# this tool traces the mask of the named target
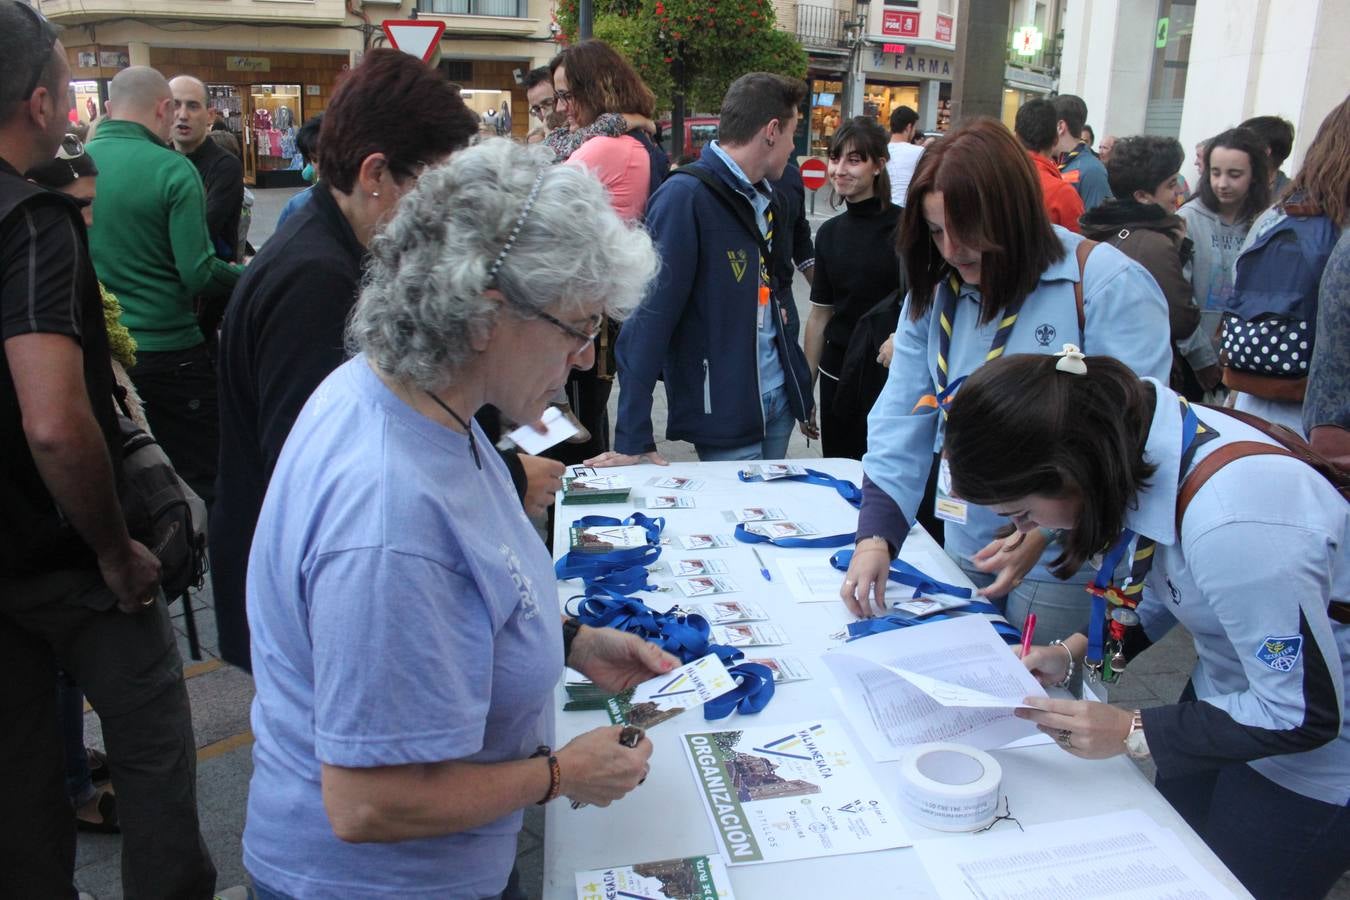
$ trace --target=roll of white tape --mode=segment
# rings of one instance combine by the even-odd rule
[[[994,821],[998,809],[1001,768],[995,759],[985,752],[961,744],[936,742],[914,746],[901,760],[901,805],[909,816],[919,823],[933,829],[952,832],[974,831]]]

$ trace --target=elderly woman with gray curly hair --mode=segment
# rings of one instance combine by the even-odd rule
[[[259,897],[507,898],[523,808],[561,796],[600,806],[620,798],[644,779],[652,745],[622,746],[617,727],[597,729],[551,751],[555,688],[565,661],[607,689],[619,690],[676,667],[678,661],[646,641],[613,630],[582,628],[565,643],[550,559],[518,503],[507,471],[471,417],[489,402],[517,421],[535,421],[572,368],[592,364],[592,336],[605,315],[622,317],[638,303],[658,263],[649,237],[619,221],[598,181],[580,170],[551,166],[547,151],[493,138],[426,172],[370,247],[371,262],[347,335],[357,355],[332,373],[312,395],[289,436],[267,492],[250,557],[247,601],[257,693],[251,718],[256,739],[243,856]]]

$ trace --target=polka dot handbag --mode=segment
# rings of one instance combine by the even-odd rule
[[[1307,375],[1311,354],[1312,332],[1307,321],[1266,316],[1249,322],[1232,314],[1225,314],[1221,344],[1227,366],[1238,371],[1271,376],[1300,378]]]

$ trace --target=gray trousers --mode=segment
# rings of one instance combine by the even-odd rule
[[[137,615],[122,614],[96,570],[58,572],[23,578],[0,578],[0,807],[0,898],[74,898],[75,822],[64,784],[63,744],[54,681],[58,666],[76,680],[100,716],[122,831],[122,873],[125,900],[153,898],[212,898],[217,874],[199,830],[196,795],[196,749],[182,666],[163,598]]]

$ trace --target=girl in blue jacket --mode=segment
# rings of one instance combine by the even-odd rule
[[[938,469],[932,509],[945,526],[945,548],[989,598],[1006,598],[1006,616],[1019,629],[1030,611],[1038,613],[1038,638],[1063,637],[1083,629],[1087,614],[1086,576],[1075,573],[1067,584],[1052,577],[1045,564],[1049,536],[1039,533],[1000,540],[994,535],[1003,523],[993,511],[956,499],[935,456],[941,447],[947,402],[964,377],[1003,353],[1055,353],[1067,342],[1121,359],[1138,373],[1167,380],[1171,359],[1166,298],[1144,268],[1109,245],[1089,245],[1085,255],[1078,252],[1082,238],[1048,222],[1034,168],[1015,137],[997,120],[977,118],[930,147],[918,163],[898,233],[898,251],[911,284],[894,338],[888,381],[868,419],[868,442],[857,546],[840,594],[850,611],[862,617],[885,611],[886,574],[920,508],[930,470]],[[1081,282],[1081,308],[1075,295]]]

